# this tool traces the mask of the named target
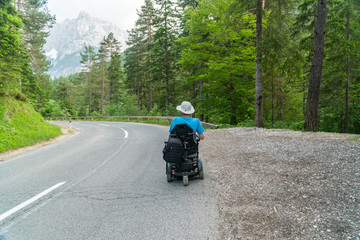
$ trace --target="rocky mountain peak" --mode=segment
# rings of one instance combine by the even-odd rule
[[[49,74],[54,78],[62,76],[66,76],[73,73],[81,71],[80,58],[81,60],[80,53],[87,45],[98,47],[100,43],[110,32],[114,33],[115,38],[121,42],[123,50],[126,45],[127,33],[116,25],[110,22],[102,20],[82,11],[76,19],[66,19],[64,22],[56,23],[50,31],[50,35],[44,48],[47,56],[52,64]]]
[[[84,11],[81,11],[78,16],[78,19],[83,19],[83,18],[87,19],[91,19],[93,17],[91,15]]]

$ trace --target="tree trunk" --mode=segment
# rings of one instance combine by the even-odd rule
[[[278,121],[282,121],[283,119],[283,88],[282,75],[282,71],[280,70],[278,75],[277,84],[277,119]],[[282,4],[281,0],[279,0],[278,4],[279,8],[279,16],[282,16],[282,7],[281,9]],[[279,32],[282,32],[282,22],[281,19],[278,23]],[[282,55],[280,51],[279,52],[278,57],[280,61],[281,63],[282,61]]]
[[[102,85],[101,100],[101,112],[100,110],[101,115],[103,114],[103,110],[104,94],[105,78],[105,64],[104,55],[102,58]]]
[[[264,127],[263,118],[263,90],[262,67],[262,15],[264,3],[264,0],[256,0],[256,65],[255,88],[255,123],[256,127]]]
[[[149,53],[148,51],[149,59],[149,98],[148,111],[151,111],[152,109],[152,71],[151,64],[152,66],[151,49],[152,38],[151,23],[149,17],[147,22],[148,30],[148,37]]]
[[[327,3],[326,0],[318,0],[318,4],[317,17],[315,25],[314,48],[314,52],[310,77],[308,92],[306,110],[306,115],[305,120],[306,126],[306,130],[311,131],[318,131],[318,111],[320,99],[320,92],[321,82],[322,68],[324,53],[324,40],[325,36],[326,16]]]
[[[347,52],[347,63],[346,68],[347,66],[346,72],[347,76],[346,83],[346,87],[345,106],[345,111],[344,128],[344,132],[347,133],[348,133],[349,129],[349,100],[350,96],[349,95],[350,75],[350,48],[349,50],[350,42],[350,0],[348,0],[347,19],[347,45],[348,43]]]
[[[114,83],[112,73],[112,68],[108,69],[110,70],[109,75],[110,76],[109,79],[110,83],[109,84],[109,104],[111,105],[113,101],[112,98],[113,87]],[[112,56],[110,59],[110,64],[112,64]],[[112,55],[111,52],[110,54]]]
[[[283,119],[283,93],[282,74],[280,73],[278,77],[278,83],[277,89],[278,87],[277,94],[277,119],[278,121],[282,121]]]
[[[166,116],[170,115],[169,114],[169,80],[170,79],[166,78],[166,110],[165,108],[166,112]]]
[[[89,69],[89,116],[91,116],[91,67]],[[91,66],[91,62],[90,65]]]
[[[271,107],[272,105],[271,109],[271,113],[272,125],[273,128],[274,122],[274,100],[275,96],[274,89],[274,78],[272,78],[271,81]]]
[[[202,99],[203,84],[203,80],[200,80],[199,83],[199,97],[200,103],[202,102],[203,98]],[[204,114],[201,114],[199,118],[200,121],[203,121],[204,119]],[[200,110],[202,109],[198,109],[198,111]]]

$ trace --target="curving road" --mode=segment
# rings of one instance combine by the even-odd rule
[[[163,141],[168,135],[168,127],[131,123],[87,122],[73,122],[72,126],[80,129],[80,133],[58,142],[0,162],[0,240],[43,239],[199,239],[218,239],[218,214],[216,204],[209,181],[206,177],[206,168],[204,180],[192,179],[188,187],[184,187],[181,181],[166,183],[165,164],[162,158]],[[52,122],[61,125],[67,125],[67,122]]]

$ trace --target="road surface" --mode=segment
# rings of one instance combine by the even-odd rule
[[[79,133],[63,140],[8,159],[0,163],[0,240],[45,239],[191,239],[218,239],[218,213],[210,182],[206,177],[206,167],[204,180],[192,179],[187,187],[183,186],[181,180],[166,183],[165,163],[162,157],[163,140],[168,137],[168,128],[163,126],[129,123],[99,122],[73,122],[71,126],[80,129]],[[68,122],[52,122],[61,125],[68,125]]]

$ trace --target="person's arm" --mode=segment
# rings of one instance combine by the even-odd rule
[[[204,130],[203,126],[202,126],[200,121],[198,120],[197,119],[198,124],[197,131],[198,137],[199,135],[200,140],[204,140],[205,136],[204,134]]]
[[[203,133],[198,137],[202,140],[204,140],[205,136],[204,137],[204,133]]]

